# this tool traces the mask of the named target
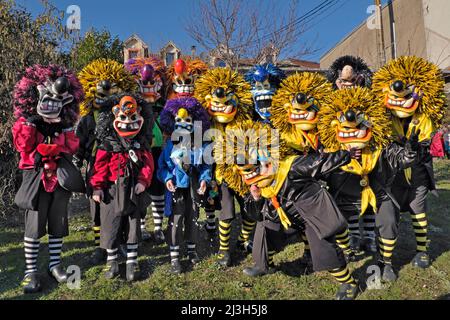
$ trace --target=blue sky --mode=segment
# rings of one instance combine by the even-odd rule
[[[171,39],[185,52],[190,52],[190,47],[197,44],[190,37],[184,29],[184,24],[189,14],[195,6],[197,0],[124,0],[120,1],[114,0],[53,0],[52,2],[60,9],[65,11],[69,5],[78,5],[81,10],[82,33],[92,27],[109,30],[114,35],[118,35],[123,41],[133,33],[137,33],[150,46],[150,50],[157,51]],[[373,4],[374,0],[341,0],[339,4],[323,15],[314,20],[314,24],[299,41],[313,42],[318,50],[315,54],[303,58],[308,60],[319,61],[320,57],[331,48],[348,33],[369,17],[367,10],[368,6]],[[39,0],[16,0],[17,3],[23,6],[34,15],[41,11],[42,7]],[[300,0],[300,6],[299,15],[304,14],[319,4],[324,0]],[[289,0],[278,0],[278,6],[287,7]],[[258,9],[258,2],[263,0],[248,0],[255,4],[254,9]]]

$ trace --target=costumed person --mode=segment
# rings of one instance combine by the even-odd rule
[[[196,81],[195,92],[195,96],[210,115],[213,128],[217,129],[221,139],[227,126],[246,120],[251,119],[250,107],[252,103],[251,88],[242,76],[228,68],[216,68],[208,71]],[[229,188],[223,178],[224,172],[216,167],[214,170],[215,179],[220,186],[221,198],[221,211],[219,219],[219,240],[220,244],[218,258],[218,262],[221,266],[228,267],[232,263],[229,246],[231,231],[231,223],[236,216],[235,209],[235,197],[239,204],[242,218],[242,228],[237,243],[237,248],[245,252],[251,252],[252,243],[250,238],[257,221],[247,216],[244,209],[244,199]]]
[[[158,170],[158,160],[161,153],[164,141],[164,137],[159,124],[159,116],[164,106],[166,79],[166,69],[163,63],[160,59],[153,57],[147,58],[130,59],[125,65],[128,70],[134,75],[139,86],[139,91],[142,96],[152,107],[154,119],[152,148],[151,150],[155,163],[154,175]],[[152,182],[148,191],[152,200],[150,205],[152,213],[154,225],[153,239],[160,244],[165,242],[165,237],[162,229],[163,225],[165,198],[164,185],[154,176]],[[141,229],[142,239],[145,241],[151,238],[150,234],[146,231],[146,220],[147,208],[142,208]]]
[[[371,88],[372,82],[372,72],[366,63],[362,58],[353,56],[346,55],[336,59],[330,67],[327,73],[327,78],[332,84],[334,90],[338,90],[357,87],[362,87]],[[363,215],[361,220],[359,214],[349,218],[350,247],[354,253],[362,249],[366,252],[371,253],[377,253],[377,247],[375,229],[375,216],[369,207],[369,210]],[[361,235],[360,226],[361,224],[364,231],[362,236]]]
[[[252,85],[252,93],[254,105],[254,110],[256,113],[255,119],[261,121],[270,123],[271,111],[273,97],[278,89],[282,80],[285,78],[284,72],[279,68],[271,64],[266,64],[262,65],[255,65],[245,76],[246,81]]]
[[[14,146],[20,154],[19,169],[23,171],[23,177],[22,184],[16,196],[15,201],[19,208],[25,209],[25,231],[24,242],[26,266],[25,276],[22,283],[24,293],[35,293],[41,291],[41,283],[38,273],[37,263],[41,238],[48,234],[49,240],[49,275],[60,283],[67,281],[67,275],[61,263],[61,252],[63,244],[63,238],[69,235],[68,220],[68,204],[72,192],[81,192],[85,191],[72,189],[70,185],[77,184],[84,187],[82,176],[72,163],[72,155],[77,151],[79,142],[76,136],[74,127],[79,118],[79,104],[84,98],[82,87],[74,73],[62,67],[55,65],[46,66],[36,65],[26,69],[24,76],[15,86],[13,97],[14,114],[17,119],[13,127],[13,134]]]
[[[82,85],[85,92],[85,98],[80,107],[81,119],[77,126],[76,132],[80,142],[79,149],[74,158],[76,164],[80,169],[86,160],[86,175],[87,195],[90,201],[90,210],[94,235],[94,244],[95,248],[92,258],[92,263],[97,264],[102,263],[106,257],[106,252],[100,248],[100,204],[92,200],[92,190],[88,184],[92,171],[98,144],[95,138],[99,112],[105,105],[109,98],[113,95],[124,91],[128,92],[134,90],[135,86],[134,80],[130,74],[124,70],[123,65],[113,60],[105,59],[98,59],[87,65],[78,75],[79,80]]]
[[[138,263],[138,244],[140,240],[140,228],[141,208],[146,208],[150,202],[146,190],[150,186],[153,174],[154,166],[151,150],[152,113],[151,108],[145,100],[128,93],[123,93],[109,99],[108,104],[113,106],[110,110],[104,109],[99,115],[97,125],[97,138],[99,142],[90,182],[93,193],[92,199],[100,204],[101,228],[100,246],[107,251],[107,262],[104,270],[106,279],[111,279],[119,275],[118,254],[119,245],[126,243],[127,250],[126,277],[127,281],[136,281],[140,275]]]
[[[432,134],[440,127],[445,110],[444,80],[440,71],[437,66],[421,58],[412,56],[404,56],[390,62],[376,72],[373,78],[373,89],[379,101],[384,104],[392,116],[393,134],[397,143],[403,147],[411,136],[413,131],[420,131],[419,139],[423,153],[421,157],[421,162],[397,175],[393,185],[392,191],[400,206],[400,211],[410,213],[417,243],[417,252],[412,261],[413,265],[420,268],[427,268],[430,264],[428,252],[428,243],[427,195],[429,191],[436,192],[432,161],[429,151]]]
[[[346,222],[331,196],[316,179],[327,174],[350,162],[353,152],[342,150],[331,154],[321,153],[314,153],[299,155],[289,155],[289,149],[284,142],[279,140],[278,130],[272,130],[268,125],[246,121],[227,128],[227,144],[231,144],[235,152],[229,152],[222,158],[230,187],[242,193],[250,189],[250,195],[246,197],[245,203],[247,214],[257,217],[261,224],[264,245],[261,248],[262,252],[254,256],[263,258],[254,260],[255,266],[251,269],[258,269],[259,276],[270,272],[274,269],[273,254],[286,244],[286,235],[295,232],[305,233],[310,246],[313,267],[315,271],[329,271],[341,285],[335,297],[340,300],[350,300],[356,298],[358,287],[348,268],[343,254],[336,245],[335,234],[346,227]],[[216,162],[220,160],[216,155]]]
[[[178,98],[169,100],[161,114],[161,126],[164,132],[172,136],[167,141],[159,160],[158,178],[164,183],[167,189],[171,194],[170,213],[168,233],[168,242],[170,247],[171,273],[178,274],[182,272],[180,261],[180,246],[185,242],[189,261],[194,265],[200,261],[197,253],[196,246],[198,235],[198,220],[202,197],[206,196],[207,186],[210,182],[212,177],[212,165],[207,163],[204,155],[206,144],[198,146],[194,140],[195,131],[202,133],[210,128],[209,115],[195,98]]]
[[[392,266],[392,257],[398,237],[399,216],[395,209],[395,199],[392,194],[391,189],[395,174],[399,171],[412,166],[417,160],[420,147],[417,140],[417,134],[412,135],[404,148],[389,142],[391,133],[389,117],[381,103],[377,103],[374,94],[367,88],[356,87],[343,90],[334,91],[324,102],[319,113],[319,122],[318,127],[322,143],[328,152],[335,152],[340,150],[353,148],[359,150],[359,156],[346,165],[324,177],[328,184],[329,191],[333,196],[342,214],[348,219],[356,215],[364,215],[370,208],[375,214],[376,232],[378,236],[379,252],[378,263],[382,271],[382,280],[390,282],[395,281],[397,277]],[[348,241],[349,233],[338,236],[337,241],[340,246]]]

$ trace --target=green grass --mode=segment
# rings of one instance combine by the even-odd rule
[[[79,265],[82,271],[81,290],[71,290],[65,285],[56,285],[45,272],[48,259],[46,245],[41,245],[41,251],[39,267],[42,273],[44,291],[40,294],[24,296],[19,285],[23,275],[24,266],[21,228],[0,228],[0,299],[187,299],[333,299],[338,286],[327,273],[303,274],[299,264],[303,251],[303,244],[293,243],[275,256],[275,262],[281,270],[274,274],[255,279],[249,278],[242,274],[242,269],[252,264],[251,257],[233,253],[236,265],[223,271],[216,266],[214,254],[217,250],[217,241],[209,241],[204,233],[198,250],[203,261],[192,269],[183,261],[187,273],[177,276],[169,274],[168,248],[164,245],[157,246],[152,243],[146,243],[141,246],[139,261],[144,280],[131,284],[123,280],[125,263],[121,264],[121,279],[105,280],[102,275],[102,266],[92,266],[89,261],[89,257],[92,252],[92,234],[88,229],[89,219],[87,214],[71,218],[70,235],[65,241],[63,257],[64,265]],[[428,270],[416,270],[409,263],[415,252],[415,243],[409,216],[403,215],[400,229],[401,235],[394,257],[394,268],[399,271],[399,280],[390,286],[380,290],[366,290],[357,298],[374,300],[389,299],[395,300],[416,299],[450,299],[450,162],[442,160],[435,163],[436,176],[438,180],[439,200],[431,195],[429,217],[431,245],[430,252],[433,262]],[[363,257],[360,261],[352,263],[350,266],[360,283],[365,284],[366,268],[371,262],[371,257]],[[234,226],[232,239],[236,239],[238,229]]]

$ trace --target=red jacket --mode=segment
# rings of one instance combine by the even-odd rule
[[[437,132],[433,138],[430,147],[430,152],[433,157],[443,157],[445,156],[444,147],[443,133],[441,132]]]
[[[113,183],[117,180],[119,164],[120,164],[120,175],[122,176],[126,167],[127,162],[130,161],[128,153],[117,153],[109,152],[99,149],[97,152],[92,175],[90,181],[93,190],[101,190],[106,188],[108,181]],[[138,156],[139,160],[143,162],[143,166],[139,172],[138,183],[142,184],[147,188],[150,186],[154,169],[154,163],[152,155],[150,151],[141,150],[137,150],[136,155]]]
[[[14,146],[20,154],[19,169],[26,170],[33,169],[37,146],[42,143],[44,143],[44,136],[39,132],[37,130],[35,126],[27,122],[25,118],[22,117],[17,120],[12,129]],[[62,153],[65,153],[73,155],[77,150],[79,146],[79,140],[76,136],[73,130],[62,132],[58,137],[52,138],[51,143],[59,145]]]

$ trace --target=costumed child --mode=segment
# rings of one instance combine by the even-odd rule
[[[134,75],[139,87],[139,91],[141,95],[151,106],[153,111],[154,121],[152,146],[151,150],[155,163],[154,177],[152,179],[152,183],[148,191],[152,200],[150,205],[152,213],[154,225],[153,239],[159,244],[165,242],[165,237],[162,229],[163,225],[165,198],[165,187],[155,176],[158,170],[157,161],[162,151],[164,139],[159,123],[159,115],[164,106],[166,79],[166,69],[163,63],[160,59],[153,57],[147,58],[130,59],[125,65],[128,70]],[[141,227],[142,240],[149,240],[151,236],[146,229],[146,222],[147,208],[142,208]]]
[[[332,85],[334,90],[339,90],[357,87],[365,87],[370,89],[372,82],[372,72],[364,60],[359,57],[346,55],[336,59],[330,67],[327,73],[327,78]],[[349,257],[352,256],[361,249],[369,253],[377,253],[377,247],[375,229],[375,217],[370,207],[362,217],[356,215],[348,218],[350,239],[350,247],[352,251]],[[361,236],[360,225],[364,231]]]
[[[251,88],[242,76],[228,68],[217,68],[209,70],[196,81],[195,92],[195,96],[197,99],[207,111],[210,116],[213,128],[217,131],[220,139],[228,126],[251,118],[250,107],[252,103]],[[231,224],[236,217],[235,208],[235,198],[239,204],[242,218],[242,228],[236,245],[240,251],[247,252],[251,252],[252,242],[250,238],[257,221],[246,215],[244,209],[244,199],[227,186],[227,183],[223,179],[224,172],[216,167],[214,170],[215,179],[220,186],[221,198],[221,211],[219,219],[219,238],[220,244],[218,258],[218,263],[222,266],[226,267],[231,266],[232,262],[229,245],[232,225]]]
[[[250,189],[250,194],[246,199],[247,214],[258,216],[258,220],[264,221],[264,243],[262,255],[269,255],[265,259],[255,261],[255,268],[263,270],[262,274],[269,272],[274,267],[270,252],[279,250],[285,245],[286,233],[291,233],[291,228],[305,233],[311,248],[312,263],[315,271],[329,271],[341,285],[336,295],[338,300],[350,300],[356,298],[358,287],[348,268],[342,251],[338,249],[334,235],[347,226],[345,221],[331,196],[316,179],[349,163],[354,153],[344,150],[332,154],[316,153],[300,155],[288,155],[285,143],[279,140],[278,132],[267,125],[246,121],[227,128],[228,139],[235,150],[230,159],[226,158],[225,167],[227,171],[238,173],[241,179],[232,179],[229,186],[237,190]],[[238,141],[234,145],[232,137]]]
[[[79,142],[74,131],[74,126],[78,120],[79,114],[79,104],[84,97],[82,88],[74,73],[62,67],[55,65],[46,66],[36,65],[26,69],[24,77],[15,85],[13,100],[14,114],[17,119],[13,127],[13,134],[14,146],[20,154],[19,169],[23,171],[23,180],[15,201],[19,208],[25,209],[25,231],[24,242],[26,266],[25,276],[22,283],[24,293],[35,293],[41,290],[41,284],[38,272],[37,263],[41,238],[48,234],[49,238],[49,275],[60,283],[67,281],[67,273],[61,264],[61,252],[63,244],[63,238],[69,235],[68,220],[68,204],[72,192],[84,192],[84,185],[82,177],[78,170],[72,164],[72,155],[77,151]],[[74,188],[77,184],[79,189]]]
[[[194,139],[195,131],[200,130],[200,136],[203,137],[202,131],[208,130],[210,125],[207,112],[195,98],[179,98],[169,100],[161,114],[161,127],[165,133],[171,134],[171,138],[167,141],[159,160],[158,178],[165,184],[167,189],[171,194],[171,206],[168,232],[172,273],[178,274],[182,272],[180,261],[180,248],[184,238],[187,249],[187,253],[190,263],[195,264],[200,261],[196,250],[196,244],[198,236],[198,227],[197,222],[199,215],[200,197],[204,196],[212,177],[212,165],[208,164],[204,154],[206,145],[197,145]],[[195,126],[201,124],[200,128]]]
[[[352,159],[350,163],[331,173],[325,179],[328,183],[329,190],[342,213],[347,219],[356,215],[364,215],[369,208],[375,213],[376,232],[378,236],[379,252],[378,263],[382,271],[382,280],[390,282],[395,281],[397,277],[392,266],[392,257],[398,237],[399,216],[395,209],[395,200],[391,192],[394,177],[399,171],[412,166],[417,160],[419,147],[416,134],[412,134],[405,148],[393,143],[389,144],[391,133],[389,117],[381,103],[377,103],[374,95],[369,89],[356,87],[343,90],[334,91],[322,105],[319,115],[319,122],[318,126],[322,143],[328,152],[335,152],[339,150],[353,148],[359,149],[360,156],[356,159]],[[338,241],[348,243],[348,232],[346,237],[342,236]]]
[[[99,115],[97,126],[97,138],[99,142],[90,183],[93,190],[93,200],[100,203],[101,227],[100,247],[107,251],[107,262],[104,270],[106,279],[110,279],[119,275],[118,254],[118,248],[121,243],[126,243],[127,248],[126,277],[127,281],[136,281],[140,275],[138,263],[138,244],[140,240],[140,226],[141,208],[146,207],[149,203],[145,190],[150,186],[154,168],[153,158],[150,149],[151,141],[152,121],[153,117],[149,106],[145,100],[131,94],[124,93],[109,99],[108,104],[114,106],[109,110],[103,110]]]
[[[100,248],[100,204],[92,200],[92,190],[89,185],[89,182],[92,171],[98,144],[95,138],[96,134],[96,127],[100,110],[104,107],[109,98],[113,95],[124,91],[128,92],[133,90],[135,86],[134,80],[130,74],[124,70],[123,65],[113,60],[105,59],[98,59],[87,65],[78,75],[79,80],[82,85],[85,92],[85,98],[80,107],[81,119],[77,126],[76,134],[80,141],[79,149],[74,158],[76,164],[80,169],[86,160],[86,175],[87,195],[90,200],[90,210],[93,228],[95,249],[92,256],[92,263],[97,264],[103,262],[106,257],[106,252]]]
[[[384,104],[385,108],[389,111],[392,119],[393,133],[397,144],[404,146],[411,137],[414,131],[419,132],[419,141],[422,147],[421,161],[412,167],[398,173],[392,187],[392,192],[399,204],[399,211],[410,213],[417,243],[416,254],[412,261],[412,265],[421,268],[427,268],[430,264],[428,252],[428,241],[427,196],[429,191],[435,192],[436,189],[431,155],[429,149],[433,133],[440,127],[445,111],[445,99],[444,88],[445,84],[441,72],[437,66],[421,58],[412,56],[404,56],[390,62],[376,72],[373,78],[373,89],[379,102]]]
[[[266,64],[262,65],[256,65],[245,75],[245,79],[252,87],[252,91],[251,91],[253,99],[255,115],[254,117],[256,121],[260,121],[270,123],[270,119],[272,110],[272,101],[275,94],[280,86],[281,81],[286,77],[282,70],[272,64]]]

